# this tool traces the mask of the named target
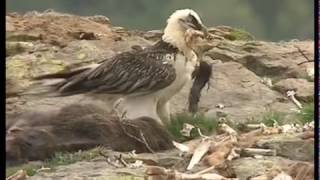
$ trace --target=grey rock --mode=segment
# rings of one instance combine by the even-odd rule
[[[300,138],[295,134],[283,133],[285,134],[281,134],[273,136],[267,139],[262,139],[260,140],[256,143],[257,147],[271,149],[275,149],[277,153],[277,155],[285,157],[292,160],[307,161],[313,161],[314,159],[314,141],[308,140],[304,140]]]
[[[284,94],[285,95],[287,91],[291,90],[295,90],[296,92],[296,98],[305,102],[309,102],[313,100],[314,98],[314,83],[312,82],[310,82],[305,79],[292,78],[288,78],[288,79],[281,80],[275,84],[273,88],[278,91]]]
[[[208,117],[217,118],[217,112],[222,111],[231,120],[235,122],[245,122],[249,119],[254,118],[258,119],[267,112],[274,111],[289,113],[294,113],[291,109],[296,109],[295,105],[289,101],[282,102],[284,96],[280,93],[271,89],[260,81],[262,80],[255,74],[239,63],[235,62],[226,62],[224,63],[219,63],[213,64],[213,75],[210,81],[210,87],[208,91],[204,88],[199,105],[201,111],[205,113]],[[175,96],[171,102],[174,112],[181,112],[186,111],[187,97],[191,85],[187,85],[180,93]],[[225,106],[222,110],[216,107],[217,104],[222,104]]]
[[[260,159],[253,158],[249,157],[245,158],[241,158],[231,161],[230,165],[239,180],[247,180],[253,177],[266,174],[271,170],[275,168],[286,167],[295,162],[295,161],[290,160],[285,158],[274,156],[276,157],[264,157]]]

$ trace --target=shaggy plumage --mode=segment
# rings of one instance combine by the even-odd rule
[[[115,56],[111,59],[103,62],[95,67],[79,69],[78,73],[70,76],[57,83],[50,84],[53,90],[60,96],[72,95],[81,93],[117,95],[116,102],[113,103],[119,115],[131,119],[146,116],[151,117],[161,123],[170,119],[169,99],[181,90],[185,83],[191,80],[191,75],[195,68],[199,63],[197,52],[195,50],[194,44],[186,42],[188,36],[193,36],[189,32],[196,32],[198,38],[201,33],[204,40],[208,33],[200,18],[193,10],[187,9],[182,10],[178,10],[171,15],[167,21],[167,25],[161,40],[150,47],[143,49],[138,48],[128,52],[124,52]]]

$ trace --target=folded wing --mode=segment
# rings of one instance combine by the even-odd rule
[[[64,81],[55,85],[55,89],[62,95],[69,95],[90,92],[99,93],[118,94],[147,93],[159,90],[168,86],[174,81],[176,76],[174,67],[169,63],[166,62],[166,54],[159,52],[140,51],[138,52],[126,52],[118,55],[109,61],[104,62],[96,68],[87,70],[79,74],[70,77]]]

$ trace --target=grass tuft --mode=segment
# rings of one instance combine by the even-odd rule
[[[25,170],[28,176],[32,176],[36,174],[37,170],[41,168],[41,166],[40,165],[28,164],[23,164],[21,165],[15,166],[7,168],[6,169],[6,177],[8,177],[12,175],[18,171],[22,169],[23,170]]]
[[[314,121],[314,102],[310,102],[312,103],[304,104],[302,110],[301,108],[301,112],[297,114],[298,120],[301,124],[303,124]]]
[[[225,36],[225,38],[232,41],[239,40],[254,40],[254,36],[252,35],[248,32],[242,29],[233,29],[229,34]]]
[[[50,159],[46,161],[46,165],[50,167],[54,167],[54,166],[71,164],[80,161],[89,161],[99,156],[100,147],[97,148],[94,148],[90,150],[84,151],[79,150],[78,152],[68,153],[70,152],[59,152],[55,153],[53,157]]]
[[[272,111],[273,112],[269,112],[264,115],[263,116],[261,122],[265,124],[266,126],[271,127],[275,124],[279,125],[283,125],[285,124],[284,120],[286,115],[285,113]]]
[[[171,123],[167,125],[167,128],[170,133],[175,137],[177,141],[181,142],[185,141],[199,137],[199,135],[196,129],[192,129],[190,137],[186,137],[181,134],[180,132],[183,128],[183,124],[186,123],[190,124],[196,127],[196,128],[200,128],[201,132],[205,135],[209,135],[213,133],[217,129],[218,125],[218,123],[215,119],[211,118],[208,118],[201,114],[197,114],[193,116],[194,115],[183,113],[185,114],[181,114],[177,115],[173,118],[172,117]]]

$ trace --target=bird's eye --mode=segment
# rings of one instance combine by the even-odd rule
[[[197,19],[192,15],[190,13],[188,17],[188,22],[189,26],[196,30],[200,30],[201,28],[201,26]]]

